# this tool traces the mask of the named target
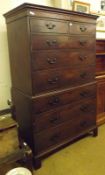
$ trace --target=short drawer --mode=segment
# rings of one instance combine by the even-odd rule
[[[72,140],[74,138],[86,133],[87,132],[92,129],[96,126],[95,117],[90,115],[89,116],[79,117],[77,115],[77,119],[75,120],[64,122],[64,123],[60,125],[44,131],[37,134],[34,133],[35,145],[35,149],[37,153],[40,153],[51,148],[54,148],[55,146],[59,146],[58,147],[67,142]]]
[[[47,20],[43,19],[31,18],[30,21],[30,28],[31,32],[39,33],[40,32],[44,33],[47,32],[52,33],[50,32],[57,33],[68,33],[68,22],[61,20],[63,21],[55,20]]]
[[[71,21],[69,24],[69,28],[70,34],[95,34],[96,30],[96,25],[94,24],[85,23],[75,22]]]
[[[58,50],[59,51],[55,50],[41,51],[40,53],[39,51],[33,52],[31,53],[32,57],[32,69],[34,70],[38,70],[54,68],[62,67],[66,66],[64,67],[70,66],[68,67],[79,66],[77,67],[82,66],[95,64],[95,54],[91,51],[77,50],[73,50],[73,49],[71,50],[60,50],[62,51]]]
[[[85,100],[81,102],[78,102],[74,104],[70,104],[61,108],[59,108],[56,110],[50,112],[42,113],[43,114],[33,116],[34,126],[34,131],[36,132],[40,132],[44,130],[58,125],[66,121],[73,120],[75,119],[76,120],[81,117],[88,117],[88,116],[92,117],[96,115],[96,98],[90,98],[87,100]]]
[[[64,105],[71,103],[72,104],[76,102],[77,101],[83,100],[87,99],[91,97],[96,97],[96,83],[89,83],[91,84],[87,84],[82,86],[67,90],[61,92],[57,92],[52,94],[51,93],[48,95],[44,95],[33,98],[32,105],[33,107],[32,112],[33,110],[33,114],[38,114],[42,112],[49,111],[47,110],[52,110]]]
[[[50,90],[57,90],[59,87],[59,89],[68,88],[78,85],[94,81],[95,75],[95,66],[91,66],[89,67],[78,69],[73,69],[67,68],[50,70],[40,71],[33,72],[32,76],[33,82],[33,93],[36,94],[49,91]]]

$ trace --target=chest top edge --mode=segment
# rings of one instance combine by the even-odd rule
[[[90,14],[82,13],[74,11],[67,10],[53,7],[38,5],[29,3],[26,3],[22,4],[19,6],[9,11],[3,15],[6,19],[9,19],[11,16],[15,16],[21,13],[25,13],[25,15],[27,11],[28,13],[27,14],[28,16],[32,16],[34,15],[33,13],[38,11],[42,11],[48,13],[46,14],[51,13],[55,13],[61,15],[68,15],[72,16],[71,15],[80,17],[84,17],[89,18],[95,20],[99,17],[98,16]],[[31,13],[29,13],[30,10]]]

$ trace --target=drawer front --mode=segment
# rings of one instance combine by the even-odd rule
[[[84,48],[93,49],[91,50],[95,49],[95,37],[91,37],[90,39],[90,37],[82,36],[83,35],[79,36],[72,36],[70,37],[62,35],[63,36],[53,35],[32,35],[31,38],[31,49],[32,51],[38,49],[38,50],[47,49],[62,49],[67,48],[65,49],[70,48],[82,48],[82,49]],[[94,49],[93,47],[94,45]]]
[[[48,51],[44,51],[38,52],[40,51],[33,52],[31,53],[32,57],[32,70],[38,70],[54,68],[67,66],[71,67],[76,66],[80,67],[78,66],[90,65],[95,64],[95,54],[91,51],[87,51],[79,50],[81,51],[75,50],[63,50],[59,51],[53,50],[54,51],[50,50]]]
[[[87,99],[91,97],[95,97],[96,95],[96,83],[94,83],[87,85],[89,84],[84,85],[81,87],[74,88],[66,91],[57,93],[53,93],[53,96],[50,92],[50,95],[41,96],[34,99],[33,100],[32,105],[33,103],[33,114],[36,113],[34,114],[39,114],[39,113],[54,109],[55,109],[61,106],[71,103],[72,104],[76,102],[74,101],[78,101]]]
[[[30,20],[30,28],[31,32],[37,32],[37,33],[41,32],[45,33],[43,32],[48,32],[52,33],[50,32],[57,33],[68,33],[68,29],[69,31],[68,26],[68,22],[64,21],[47,20],[32,18]]]
[[[67,36],[61,35],[63,36],[53,35],[32,35],[31,38],[31,50],[42,49],[40,50],[45,49],[58,49],[69,48],[69,37]]]
[[[33,93],[37,93],[46,92],[50,90],[54,90],[62,88],[62,89],[67,87],[71,87],[82,84],[94,81],[95,73],[95,68],[96,67],[92,66],[88,68],[76,69],[59,69],[43,71],[39,71],[33,72],[32,79],[33,77]]]
[[[71,36],[69,42],[69,47],[72,48],[87,49],[91,49],[93,52],[93,49],[95,53],[96,38],[94,37],[92,37],[88,36],[90,37],[82,36],[78,36],[74,35],[76,36]]]
[[[96,25],[94,24],[83,23],[73,22],[71,21],[69,24],[69,28],[70,34],[95,34],[96,30]]]
[[[34,117],[33,122],[34,120],[34,127],[35,132],[40,132],[46,129],[56,126],[61,123],[66,122],[64,121],[74,120],[74,119],[76,120],[77,118],[84,117],[85,114],[85,117],[91,116],[92,117],[96,115],[96,98],[91,98],[82,102],[78,103],[72,105],[70,104],[61,108],[57,108],[59,109],[54,111],[44,113],[44,114],[39,115],[35,116],[32,117]]]
[[[64,144],[64,142],[67,143],[65,142],[72,140],[76,135],[76,137],[87,132],[88,131],[89,133],[89,129],[92,129],[96,124],[95,120],[95,116],[88,115],[90,116],[86,117],[88,116],[78,117],[78,115],[76,120],[68,121],[56,127],[54,127],[39,133],[40,134],[34,134],[35,142],[35,148],[37,153],[40,153],[44,151],[54,147],[58,145]]]

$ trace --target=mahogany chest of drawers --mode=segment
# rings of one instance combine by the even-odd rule
[[[95,70],[95,42],[96,20],[97,16],[74,12],[66,10],[25,3],[22,5],[12,10],[4,15],[6,19],[7,26],[10,60],[12,83],[12,95],[13,103],[15,107],[16,119],[18,121],[21,135],[30,146],[33,152],[34,160],[36,167],[40,166],[41,158],[68,144],[72,141],[89,132],[93,131],[93,136],[97,135],[96,116],[96,93]]]

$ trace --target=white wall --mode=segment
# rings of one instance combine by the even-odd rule
[[[12,4],[14,7],[19,5],[25,2],[37,4],[43,5],[47,5],[50,6],[51,5],[51,1],[49,0],[11,0],[12,2]],[[7,1],[8,1],[9,0],[7,0]]]
[[[69,9],[72,10],[72,8],[73,0],[53,0],[56,2],[56,6],[60,5],[58,6],[65,9]],[[93,11],[98,11],[96,12],[100,11],[100,1],[102,0],[77,0],[75,1],[80,1],[90,3],[91,5],[90,10]]]
[[[7,99],[10,98],[10,88],[11,84],[10,77],[9,60],[8,50],[7,39],[6,31],[5,20],[3,16],[4,12],[9,11],[7,10],[12,8],[12,4],[11,1],[2,0],[2,5],[0,7],[0,109],[5,108],[7,106],[6,102],[7,104]]]
[[[10,71],[9,58],[8,49],[7,38],[7,34],[5,20],[3,16],[3,14],[24,2],[34,3],[42,5],[52,6],[54,5],[57,7],[67,9],[72,9],[72,5],[71,7],[70,5],[72,1],[73,0],[24,0],[2,0],[2,2],[0,6],[0,110],[3,109],[7,107],[7,98],[8,100],[11,96],[10,94],[11,84]],[[99,11],[100,9],[100,0],[97,0],[97,3],[96,0],[85,0],[82,2],[87,2],[91,3],[91,11]],[[97,33],[97,37],[100,38],[104,37],[105,39],[105,33],[99,33],[101,32]]]

